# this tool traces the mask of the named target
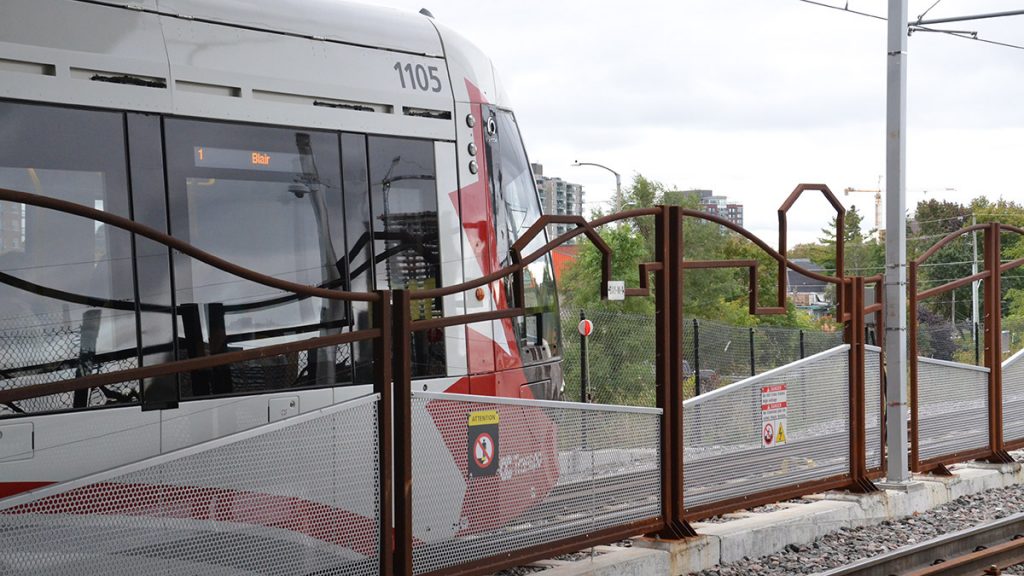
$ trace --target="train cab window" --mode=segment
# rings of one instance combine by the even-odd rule
[[[295,283],[351,290],[347,250],[338,134],[333,133],[169,119],[165,123],[168,189],[172,234],[207,252],[246,268]],[[179,254],[174,259],[175,288],[180,356],[189,357],[257,347],[336,333],[352,326],[352,310],[344,302],[298,296],[243,279]],[[351,347],[344,345],[235,365],[209,374],[195,374],[182,385],[182,396],[199,396],[211,393],[239,393],[296,386],[329,386],[352,382]]]
[[[438,220],[438,206],[433,142],[387,137],[368,137],[370,183],[373,215],[374,256],[378,289],[429,289],[441,286],[441,261]],[[443,330],[416,332],[413,336],[412,364],[414,377],[445,375],[446,368]],[[443,312],[441,298],[413,301],[413,320],[441,316]]]
[[[502,267],[512,265],[510,248],[541,216],[539,198],[515,118],[511,112],[484,106],[487,130],[486,159],[488,164],[499,256]],[[523,276],[525,302],[516,304],[534,310],[533,314],[515,319],[514,324],[521,356],[524,364],[540,362],[558,354],[559,332],[557,301],[550,254],[530,263]],[[534,237],[522,252],[524,256],[542,247],[547,241],[546,232],[542,232]],[[511,278],[506,280],[506,293],[508,300],[512,301]]]
[[[0,202],[0,390],[138,366],[138,343],[135,312],[131,237],[128,233],[84,217],[13,202]],[[0,122],[5,138],[0,139],[0,187],[58,199],[126,217],[130,214],[123,114],[0,102]],[[0,415],[64,409],[138,400],[137,382],[57,395],[0,406]]]

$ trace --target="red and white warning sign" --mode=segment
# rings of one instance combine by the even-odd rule
[[[787,440],[787,411],[788,407],[787,392],[787,384],[779,384],[765,385],[761,387],[761,436],[762,446],[766,448],[786,444]]]
[[[578,325],[578,331],[580,335],[586,337],[590,336],[593,332],[594,325],[592,321],[587,319],[582,319]]]
[[[494,442],[492,437],[486,433],[481,433],[476,439],[474,443],[473,452],[474,458],[477,466],[482,469],[489,467],[494,458]]]

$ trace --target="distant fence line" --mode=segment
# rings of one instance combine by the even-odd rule
[[[686,318],[684,322],[683,355],[684,395],[691,397],[795,361],[842,344],[842,331],[830,332],[771,326],[743,327],[707,320]],[[594,323],[594,332],[589,338],[589,394],[593,402],[648,406],[655,406],[655,323],[653,314],[640,314],[599,310],[585,310],[586,317]],[[579,400],[581,367],[577,326],[580,319],[580,308],[564,306],[561,310],[565,389],[566,400]]]

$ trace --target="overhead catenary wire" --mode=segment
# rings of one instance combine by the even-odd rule
[[[942,1],[943,0],[935,0],[935,2],[921,14],[918,17],[918,23],[920,23],[926,15]]]
[[[934,29],[916,24],[910,24],[908,32],[919,31],[942,33],[955,37],[1013,49],[1024,50],[1024,46],[1004,42],[996,41],[978,37],[976,32],[951,31]],[[887,21],[887,18],[882,16],[865,12],[849,9],[848,5],[841,7],[814,0],[797,0],[805,3],[849,13],[878,20]],[[1014,15],[1017,13],[1007,13],[1003,15]],[[918,22],[923,21],[919,17]]]

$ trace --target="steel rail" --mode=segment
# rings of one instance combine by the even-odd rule
[[[935,538],[922,543],[901,548],[891,552],[818,574],[820,576],[962,576],[986,574],[998,575],[1002,569],[1024,562],[1024,513],[1019,513],[1005,518]]]

